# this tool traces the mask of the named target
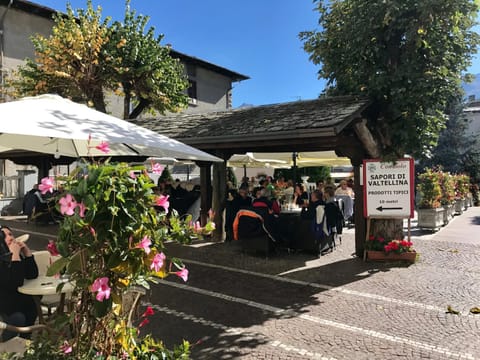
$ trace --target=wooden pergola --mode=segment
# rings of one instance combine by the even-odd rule
[[[365,158],[377,157],[376,149],[372,146],[371,134],[367,128],[364,114],[370,104],[367,99],[352,97],[334,97],[313,100],[252,107],[212,113],[171,115],[152,120],[148,119],[134,120],[137,124],[190,145],[224,159],[224,163],[199,163],[201,170],[201,219],[205,221],[208,209],[213,208],[216,212],[215,220],[217,227],[214,240],[221,241],[223,232],[222,212],[225,206],[226,188],[226,162],[234,153],[257,152],[280,152],[325,151],[334,150],[337,155],[349,158],[354,168],[355,184],[355,225],[356,253],[361,256],[365,239],[366,223],[363,217],[363,193],[359,181],[361,177],[360,166]]]

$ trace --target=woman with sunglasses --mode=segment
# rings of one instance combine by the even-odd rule
[[[33,279],[38,277],[38,268],[31,250],[24,242],[16,241],[10,228],[6,227],[0,227],[0,242],[3,243],[1,247],[4,253],[0,262],[0,287],[2,295],[0,298],[0,315],[7,324],[18,326],[29,326],[34,324],[37,317],[37,309],[32,296],[19,293],[17,288],[23,285],[24,279]],[[4,342],[18,334],[4,331],[2,336]],[[20,335],[26,337],[26,334]]]

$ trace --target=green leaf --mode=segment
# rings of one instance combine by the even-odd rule
[[[48,267],[46,274],[48,276],[53,276],[62,272],[69,263],[70,261],[68,258],[62,257],[58,259]]]

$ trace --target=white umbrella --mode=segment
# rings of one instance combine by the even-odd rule
[[[56,95],[42,95],[34,97],[28,97],[15,101],[0,104],[0,151],[10,148],[71,157],[98,156],[143,156],[166,157],[181,159],[221,162],[221,159],[175,140],[141,127]],[[108,142],[110,149],[108,155],[94,148],[103,141]]]
[[[289,167],[286,161],[278,159],[274,159],[258,158],[254,156],[250,151],[245,154],[235,154],[231,156],[227,163],[228,166],[235,167],[242,167],[242,166],[251,168],[273,167],[271,168],[282,167]]]
[[[346,157],[340,157],[336,155],[334,151],[320,151],[316,152],[298,152],[296,162],[297,167],[304,167],[327,166],[331,167],[334,166],[351,166],[351,160]],[[267,158],[282,160],[293,166],[292,153],[288,152],[289,153],[253,153],[254,158],[261,157],[269,157]]]

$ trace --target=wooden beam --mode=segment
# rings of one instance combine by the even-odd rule
[[[373,158],[379,158],[381,154],[379,145],[374,138],[367,126],[367,119],[363,119],[353,125],[353,127],[355,132],[369,156]]]

